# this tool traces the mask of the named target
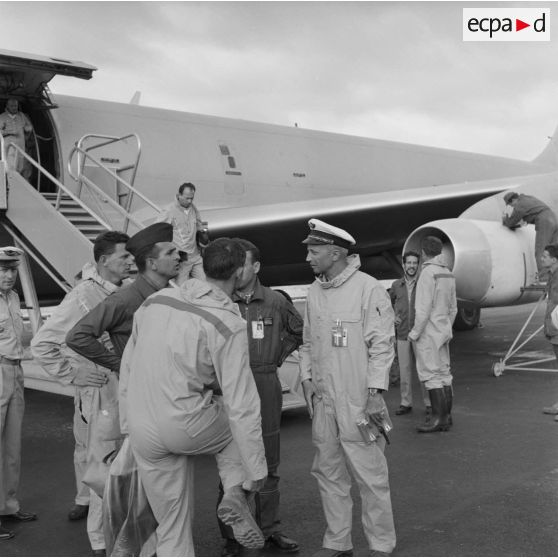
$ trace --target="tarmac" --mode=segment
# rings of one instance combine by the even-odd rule
[[[454,391],[453,428],[448,433],[416,434],[415,427],[424,416],[417,383],[414,387],[416,405],[411,414],[392,417],[394,428],[386,453],[389,465],[392,501],[398,541],[393,556],[558,556],[558,423],[540,410],[558,400],[558,373],[553,362],[547,372],[506,370],[495,378],[492,365],[506,353],[532,307],[483,309],[482,327],[469,332],[457,332],[451,346]],[[85,521],[71,522],[66,518],[75,494],[73,466],[72,398],[26,388],[26,412],[24,421],[21,486],[19,493],[22,509],[38,513],[38,521],[21,524],[5,524],[17,533],[13,539],[0,543],[0,556],[90,556]],[[281,505],[283,533],[300,542],[299,556],[308,556],[320,549],[325,525],[316,483],[310,474],[313,455],[310,421],[304,409],[285,411],[282,421]],[[201,455],[196,462],[196,502],[194,535],[197,555],[220,556],[221,544],[215,516],[218,478],[214,457]],[[354,494],[353,542],[356,556],[365,556],[369,553],[360,522],[360,504],[356,490]],[[550,347],[541,333],[525,348],[531,356],[551,355]],[[398,388],[391,388],[385,399],[392,412],[399,406]],[[533,320],[537,327],[543,320],[539,311]],[[265,550],[261,555],[274,556],[273,550]]]

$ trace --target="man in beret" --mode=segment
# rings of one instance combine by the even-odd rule
[[[352,520],[351,471],[357,481],[362,501],[362,519],[365,536],[373,555],[390,555],[397,543],[392,512],[387,464],[384,454],[384,435],[390,425],[389,416],[382,394],[388,388],[390,368],[394,357],[394,314],[388,293],[376,279],[359,271],[360,260],[358,255],[348,255],[348,249],[356,243],[348,232],[315,219],[311,219],[309,236],[303,241],[307,246],[307,260],[317,277],[308,292],[300,357],[301,378],[309,413],[312,419],[312,437],[316,452],[311,472],[318,482],[327,525],[321,549],[315,556],[352,556],[353,550],[351,535]],[[376,433],[375,442],[370,436],[365,444],[357,423],[368,423],[367,433]]]
[[[21,435],[24,410],[24,381],[21,360],[23,356],[22,336],[23,325],[18,294],[13,289],[17,278],[20,256],[24,253],[18,248],[7,246],[0,249],[0,430],[1,434],[0,441],[0,522],[25,522],[38,519],[36,514],[21,511],[17,496],[20,475],[21,455]],[[0,541],[12,538],[15,534],[0,525]]]
[[[415,301],[415,320],[407,338],[414,343],[418,376],[428,392],[432,409],[432,420],[417,428],[418,433],[425,433],[448,430],[452,423],[451,413],[453,397],[449,344],[453,336],[452,327],[457,311],[455,278],[448,268],[442,253],[443,242],[435,236],[426,236],[421,243],[423,267],[417,281]]]
[[[511,229],[515,229],[520,225],[522,221],[529,224],[534,224],[536,233],[535,242],[535,256],[538,273],[538,281],[545,282],[548,277],[548,270],[543,266],[541,257],[546,245],[558,243],[558,221],[556,215],[549,206],[534,196],[513,192],[509,192],[504,195],[504,200],[507,206],[510,206],[512,210],[509,215],[504,214],[502,221],[505,226]]]

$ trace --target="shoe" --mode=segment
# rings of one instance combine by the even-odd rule
[[[412,412],[412,408],[413,407],[409,406],[400,405],[398,409],[395,412],[396,415],[403,415]]]
[[[444,390],[446,399],[447,407],[447,421],[450,426],[454,425],[453,424],[452,416],[451,411],[452,413],[453,397],[453,389],[451,385],[449,386],[444,386]]]
[[[342,551],[323,547],[320,551],[316,552],[313,556],[326,557],[334,557],[349,556],[353,556],[353,549]]]
[[[37,520],[37,515],[33,513],[24,512],[20,510],[12,514],[0,516],[3,521],[27,522]]]
[[[68,514],[68,520],[75,521],[87,518],[89,507],[90,506],[86,505],[74,504],[70,510]]]
[[[544,407],[543,409],[543,413],[546,414],[554,415],[558,415],[558,403],[555,404],[549,407]]]
[[[371,550],[369,556],[377,557],[386,556],[391,556],[391,552],[387,552],[376,550]]]
[[[450,429],[450,425],[448,421],[448,403],[446,397],[446,391],[443,387],[428,390],[433,413],[432,420],[427,424],[417,427],[417,432],[422,433],[428,433],[440,431],[446,431]]]
[[[105,557],[106,555],[106,549],[93,549],[92,551],[92,555],[94,556]]]
[[[430,406],[426,406],[425,411],[425,424],[429,424],[432,416],[432,407]]]
[[[4,528],[0,526],[0,541],[7,540],[13,538],[15,535],[15,533]]]
[[[235,540],[244,547],[251,549],[263,549],[265,542],[264,537],[262,533],[250,511],[245,494],[240,486],[236,486],[225,493],[222,500],[217,509],[217,515],[221,521],[232,528]]]
[[[278,550],[283,553],[294,553],[299,551],[299,546],[297,542],[287,537],[280,533],[275,533],[268,537],[266,541],[267,545],[272,547]]]
[[[242,547],[235,539],[231,539],[227,538],[221,552],[221,556],[225,557],[226,556],[230,556],[235,557],[240,555]]]

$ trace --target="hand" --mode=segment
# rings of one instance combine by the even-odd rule
[[[385,417],[384,409],[386,408],[383,398],[382,394],[377,393],[373,395],[369,395],[367,401],[365,409],[365,417],[369,418],[373,422],[378,426],[382,426],[382,423]]]
[[[267,478],[267,474],[266,476],[260,479],[254,480],[248,480],[243,482],[242,487],[245,491],[250,492],[258,492],[262,490],[265,484]]]
[[[402,320],[400,316],[396,315],[394,321],[395,325],[397,326],[401,324]]]
[[[419,336],[418,337],[417,333],[412,330],[408,335],[408,340],[411,341],[417,341]]]
[[[108,382],[108,375],[104,372],[97,370],[78,370],[78,371],[73,381],[74,385],[82,387],[87,386],[97,387],[101,387]]]
[[[303,391],[306,402],[309,415],[312,420],[314,412],[314,403],[313,398],[316,397],[319,401],[323,397],[318,393],[313,384],[312,380],[308,379],[302,382]]]

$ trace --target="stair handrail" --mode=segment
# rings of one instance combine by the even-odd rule
[[[20,147],[12,143],[8,145],[7,152],[11,149],[15,149],[28,160],[31,164],[37,168],[38,172],[42,173],[54,183],[58,187],[59,191],[63,191],[67,195],[106,229],[110,231],[112,227],[107,223],[86,205],[67,188],[56,178],[41,166]]]
[[[128,182],[120,177],[105,165],[88,152],[92,150],[119,141],[123,141],[131,137],[135,138],[138,144],[138,155],[133,175],[134,180],[141,151],[140,137],[136,134],[130,134],[120,137],[110,136],[99,134],[86,134],[75,144],[70,153],[68,159],[68,171],[70,175],[76,182],[80,182],[81,178],[84,176],[82,171],[86,160],[89,160],[104,171],[130,191],[132,194],[137,196],[158,213],[163,210]],[[96,137],[100,139],[107,139],[110,140],[85,149],[81,145],[85,139],[90,137]],[[72,168],[73,157],[76,152],[82,156],[78,161],[80,169],[79,176],[75,175]],[[131,205],[129,200],[127,205]]]

